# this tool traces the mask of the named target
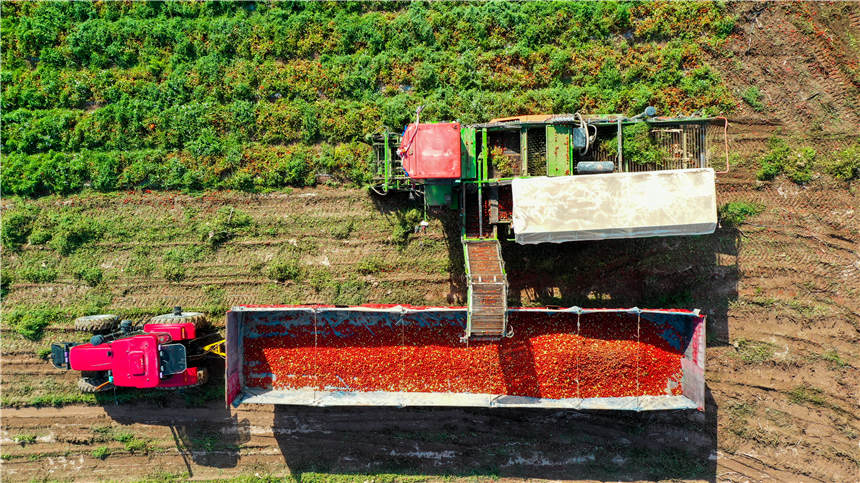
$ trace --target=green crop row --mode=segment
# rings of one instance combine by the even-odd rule
[[[494,117],[543,112],[637,112],[652,104],[665,114],[728,112],[737,102],[707,61],[703,49],[717,46],[734,28],[734,20],[719,3],[412,3],[408,4],[322,3],[42,3],[6,4],[2,21],[2,126],[3,180],[6,191],[27,196],[74,192],[88,186],[101,191],[135,188],[259,188],[308,184],[320,170],[359,183],[367,181],[366,156],[335,163],[349,165],[343,173],[330,169],[312,153],[340,149],[317,145],[348,143],[352,153],[368,151],[352,144],[385,126],[398,131],[411,120],[418,105],[425,105],[421,118],[427,121],[458,120],[465,123],[486,121]],[[274,150],[295,161],[278,175],[262,171],[272,163],[249,155]],[[304,156],[307,168],[296,166]]]
[[[88,189],[105,192],[134,189],[164,189],[194,191],[204,189],[235,189],[245,191],[262,191],[288,186],[307,186],[315,184],[317,173],[327,174],[334,180],[361,184],[369,180],[368,158],[370,146],[360,143],[346,143],[338,145],[325,144],[310,146],[295,144],[291,146],[251,144],[237,146],[228,156],[212,156],[201,159],[195,158],[186,152],[173,152],[157,149],[130,151],[105,151],[55,152],[32,154],[11,154],[4,156],[1,173],[4,193],[30,197],[51,194],[69,194]]]
[[[281,3],[186,3],[170,2],[73,4],[51,3],[11,4],[4,8],[4,61],[16,65],[38,58],[54,65],[91,66],[98,68],[188,60],[214,54],[244,58],[310,58],[323,54],[372,54],[426,47],[434,50],[449,49],[462,52],[515,46],[534,49],[543,45],[570,46],[616,34],[627,34],[638,39],[697,38],[703,33],[724,37],[732,31],[735,19],[725,14],[722,4],[698,2],[656,2],[644,4],[632,2],[537,2],[533,3],[473,2],[455,4],[428,2],[364,4],[359,2]]]

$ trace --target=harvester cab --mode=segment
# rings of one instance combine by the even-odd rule
[[[75,329],[94,333],[88,343],[54,343],[51,348],[51,362],[57,368],[81,371],[82,376],[77,386],[84,392],[96,392],[116,387],[172,389],[200,385],[208,379],[204,367],[196,367],[192,362],[200,360],[199,355],[205,355],[204,348],[200,343],[207,336],[202,334],[205,322],[203,314],[183,311],[177,306],[172,313],[153,317],[150,322],[137,327],[127,320],[120,322],[115,315],[101,315],[82,317],[75,321]]]
[[[506,319],[507,281],[499,241],[527,244],[644,237],[712,234],[717,226],[715,172],[712,166],[724,158],[728,170],[727,123],[726,118],[680,117],[658,117],[653,106],[638,115],[528,115],[494,119],[487,123],[466,126],[459,123],[420,123],[419,117],[399,135],[386,130],[372,137],[375,164],[372,190],[381,195],[394,191],[408,191],[413,197],[423,197],[425,208],[447,208],[459,211],[468,286],[468,320],[465,338],[496,339],[510,334]]]

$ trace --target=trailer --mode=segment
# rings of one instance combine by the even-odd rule
[[[512,334],[498,341],[461,341],[468,320],[465,307],[425,307],[378,305],[351,307],[315,306],[238,306],[226,313],[226,402],[231,405],[268,404],[323,406],[437,406],[595,409],[636,411],[704,408],[705,315],[689,310],[509,308],[507,314]]]

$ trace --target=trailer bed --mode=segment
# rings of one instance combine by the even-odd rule
[[[459,342],[466,328],[466,308],[390,306],[378,305],[355,307],[311,306],[240,306],[227,313],[227,402],[233,404],[277,404],[327,406],[456,406],[647,410],[704,408],[704,316],[692,311],[621,309],[509,309],[508,318],[514,336],[493,342]]]

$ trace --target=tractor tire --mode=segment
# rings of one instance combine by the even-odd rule
[[[83,377],[78,380],[77,385],[78,389],[83,393],[95,393],[102,392],[113,389],[113,384],[101,385],[108,381],[106,378],[99,378]]]
[[[165,387],[156,387],[155,389],[159,390],[168,391],[173,391],[190,388],[198,387],[204,384],[208,381],[208,373],[207,369],[203,368],[198,368],[198,378],[197,383],[185,386]]]
[[[205,314],[197,312],[183,312],[179,315],[171,313],[155,316],[150,319],[151,323],[169,324],[188,323],[193,323],[196,329],[203,329],[209,327]]]
[[[75,330],[87,332],[103,332],[112,330],[116,328],[120,321],[118,316],[110,314],[102,314],[98,315],[95,315],[79,317],[74,321]]]

